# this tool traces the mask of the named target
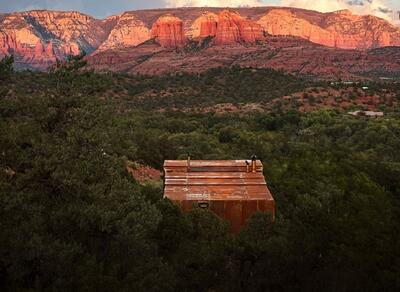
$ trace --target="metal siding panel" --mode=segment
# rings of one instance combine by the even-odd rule
[[[258,206],[258,202],[256,201],[243,201],[242,204],[243,204],[242,219],[242,226],[247,225],[248,221],[253,214],[257,212]]]
[[[225,205],[226,206],[225,210],[225,214],[226,218],[231,224],[231,231],[235,233],[239,232],[242,227],[242,202],[240,201],[227,201]]]
[[[211,201],[210,204],[210,208],[215,214],[221,218],[222,218],[226,219],[225,212],[225,206],[226,202],[224,201]]]

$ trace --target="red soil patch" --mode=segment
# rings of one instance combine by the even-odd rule
[[[160,171],[149,166],[147,166],[141,165],[136,163],[132,165],[128,165],[127,168],[128,172],[133,176],[135,180],[142,184],[144,183],[153,182],[157,182],[161,181],[162,174],[161,171]]]

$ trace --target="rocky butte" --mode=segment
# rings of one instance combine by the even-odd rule
[[[245,66],[278,68],[296,73],[329,74],[369,74],[378,70],[396,72],[398,58],[397,47],[400,46],[400,28],[378,17],[367,15],[356,15],[347,10],[326,13],[294,8],[272,7],[228,9],[214,8],[190,8],[131,11],[103,19],[99,19],[77,12],[48,11],[44,10],[4,14],[0,14],[0,55],[14,54],[17,66],[22,68],[45,69],[57,59],[62,59],[71,54],[87,53],[89,62],[96,70],[108,70],[138,73],[157,74],[184,70],[199,71],[218,66],[229,66],[235,64]],[[314,59],[320,60],[315,64]]]
[[[157,43],[164,47],[169,48],[175,48],[184,46],[186,42],[186,39],[183,27],[183,21],[179,18],[169,14],[162,16],[158,18],[156,22],[153,24],[151,32],[151,37],[155,39]]]
[[[245,43],[254,43],[258,40],[264,39],[264,35],[262,27],[258,24],[250,20],[245,19],[237,12],[225,10],[218,15],[218,19],[216,32],[215,37],[215,43],[218,45],[226,45],[244,42]]]
[[[193,37],[204,38],[211,37],[215,37],[214,44],[217,45],[233,45],[239,43],[245,43],[254,44],[257,40],[261,40],[265,39],[264,35],[264,31],[262,27],[254,21],[244,18],[237,12],[229,10],[224,10],[217,14],[210,12],[205,12],[195,20],[192,26]]]
[[[193,32],[192,36],[195,38],[197,37],[202,38],[210,37],[215,37],[216,33],[217,33],[218,15],[214,13],[206,11],[199,17],[195,20],[191,28]]]

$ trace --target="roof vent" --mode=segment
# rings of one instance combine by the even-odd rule
[[[256,163],[257,159],[256,155],[253,155],[252,158],[251,164],[251,168],[253,173],[256,172]]]

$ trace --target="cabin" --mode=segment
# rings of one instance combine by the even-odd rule
[[[274,219],[275,215],[275,202],[267,186],[263,173],[263,166],[262,162],[254,157],[250,160],[191,160],[189,156],[187,160],[166,160],[164,163],[164,173],[165,177],[164,188],[164,197],[168,198],[177,204],[184,213],[194,208],[205,208],[209,209],[231,224],[231,231],[235,233],[239,231],[246,225],[249,218],[258,211],[269,212]]]

